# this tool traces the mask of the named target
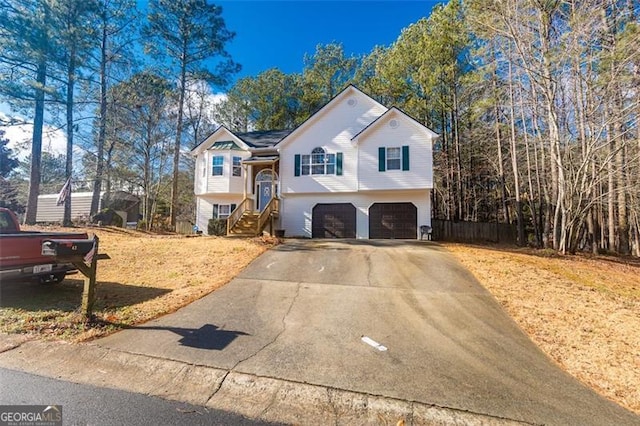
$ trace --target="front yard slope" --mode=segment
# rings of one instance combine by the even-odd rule
[[[640,260],[611,257],[560,256],[548,251],[473,246],[458,244],[444,244],[463,265],[490,291],[534,342],[565,370],[601,394],[640,415]]]

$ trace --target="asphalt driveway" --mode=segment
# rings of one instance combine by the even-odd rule
[[[95,343],[103,347],[245,373],[412,401],[537,424],[640,424],[637,416],[600,397],[560,370],[527,338],[485,289],[443,248],[429,242],[377,241],[291,240],[264,254],[225,287],[177,312],[133,329],[122,331]]]

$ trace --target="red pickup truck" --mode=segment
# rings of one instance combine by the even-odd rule
[[[42,256],[42,244],[44,240],[53,239],[71,239],[76,240],[89,238],[86,233],[43,232],[27,231],[21,231],[17,218],[13,212],[5,208],[0,208],[0,281],[11,280],[37,279],[42,283],[56,283],[62,281],[67,274],[78,272],[72,264],[66,263],[57,263],[49,256]]]

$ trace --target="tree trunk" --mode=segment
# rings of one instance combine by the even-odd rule
[[[458,204],[457,208],[458,212],[457,217],[461,220],[465,220],[463,204],[464,198],[462,180],[462,168],[461,153],[458,117],[458,100],[456,84],[454,81],[453,94],[453,100],[452,121],[451,126],[454,133],[454,140],[456,156],[457,191]]]
[[[175,229],[177,212],[178,188],[179,167],[181,142],[183,123],[183,112],[186,88],[186,65],[183,50],[183,59],[181,63],[181,67],[178,108],[177,115],[176,137],[174,146],[173,169],[173,175],[171,195],[170,218],[170,226]]]
[[[519,172],[517,156],[516,131],[515,120],[515,105],[513,85],[512,63],[510,56],[508,59],[509,96],[510,102],[510,117],[511,139],[511,159],[512,169],[514,176],[514,187],[516,203],[517,230],[518,240],[518,245],[523,246],[526,244],[523,214],[522,203],[520,192]]]
[[[532,167],[530,155],[530,148],[527,122],[524,111],[524,102],[521,88],[519,91],[519,102],[521,118],[523,129],[523,136],[525,144],[527,171],[527,180],[529,192],[529,203],[531,211],[532,223],[534,231],[536,248],[540,248],[542,245],[542,240],[538,223],[538,218],[537,213],[538,209],[536,205],[536,199],[541,197],[539,189],[539,179],[538,182],[538,189],[537,196],[535,196],[532,175],[531,173]],[[537,168],[537,160],[536,162],[536,170]]]
[[[66,158],[66,179],[68,180],[72,178],[73,159],[74,118],[73,120],[74,100],[75,72],[76,64],[76,53],[75,49],[72,45],[69,54],[69,58],[67,74],[66,112],[67,137]],[[71,213],[71,196],[68,196],[65,201],[64,206],[63,226],[67,227],[72,226]]]
[[[499,180],[501,201],[504,217],[504,223],[510,223],[510,216],[507,202],[506,191],[506,186],[504,170],[504,163],[502,153],[502,145],[500,125],[499,98],[498,100],[497,71],[497,64],[495,65],[492,77],[494,101],[495,127],[497,148]],[[498,212],[496,212],[496,219],[498,216]]]
[[[620,137],[621,146],[617,149],[615,160],[616,166],[615,166],[617,189],[617,230],[618,242],[617,253],[626,255],[630,254],[629,236],[629,224],[627,206],[627,192],[625,144],[621,121],[622,119],[622,104],[621,95],[617,84],[616,87],[616,120],[614,124],[615,132],[614,137]]]
[[[31,225],[36,223],[39,189],[41,177],[42,134],[43,136],[44,114],[46,77],[47,67],[46,60],[43,56],[38,63],[36,76],[35,103],[34,123],[32,141],[29,190],[28,200],[26,210],[25,219],[25,223]]]
[[[106,10],[104,10],[102,17],[102,28],[100,52],[100,88],[99,127],[97,144],[96,167],[96,172],[94,180],[93,192],[90,212],[90,216],[97,214],[99,209],[100,199],[104,169],[104,147],[106,139],[107,115],[107,77],[106,73],[107,55],[107,39],[108,41]]]

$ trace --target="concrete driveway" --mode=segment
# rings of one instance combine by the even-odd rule
[[[261,256],[225,287],[177,312],[133,329],[123,331],[95,342],[106,348],[249,374],[410,401],[492,416],[496,418],[542,424],[640,424],[638,417],[597,395],[557,368],[521,331],[485,289],[451,256],[438,245],[426,242],[376,241],[291,240]]]

